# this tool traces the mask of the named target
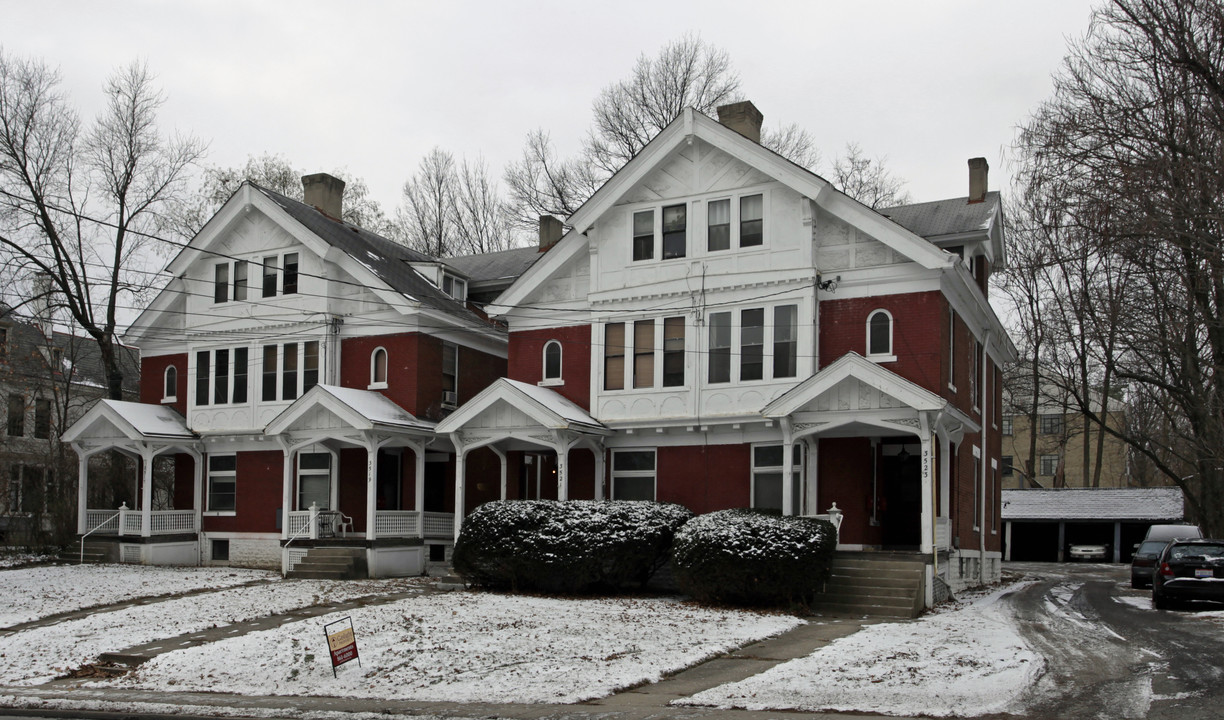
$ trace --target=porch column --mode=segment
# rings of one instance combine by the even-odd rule
[[[605,480],[606,470],[605,449],[601,444],[592,447],[594,458],[595,475],[594,482],[594,496],[595,500],[605,500]]]
[[[366,437],[367,467],[366,510],[366,530],[365,535],[366,539],[371,541],[376,538],[377,486],[377,461],[380,444],[376,439]]]
[[[819,478],[818,474],[819,442],[818,437],[810,435],[804,438],[804,443],[807,448],[807,461],[804,471],[805,486],[804,491],[804,507],[803,514],[808,515],[815,515],[820,514],[819,508],[818,486]]]
[[[782,515],[787,516],[792,516],[796,514],[796,509],[794,501],[793,442],[792,427],[789,417],[784,417],[779,420],[782,432],[783,451],[782,464],[783,469],[782,484]]]
[[[141,448],[141,455],[143,463],[143,483],[141,495],[141,537],[151,537],[151,516],[153,477],[153,461],[156,453],[146,445]]]
[[[465,458],[468,451],[458,433],[451,433],[452,443],[456,449],[455,480],[454,532],[456,541],[458,539],[464,514],[465,488]]]
[[[293,492],[293,452],[287,440],[281,439],[283,455],[282,490],[282,519],[281,538],[286,541],[290,536],[290,514],[292,509]]]
[[[921,446],[921,538],[920,553],[931,553],[934,548],[934,528],[935,520],[933,502],[934,487],[933,482],[933,454],[931,433],[924,428],[920,436]]]
[[[202,530],[203,484],[203,453],[195,452],[188,453],[193,460],[193,500],[194,514],[193,523],[194,531],[198,533]],[[288,519],[282,519],[282,525],[284,526]]]
[[[424,506],[425,441],[409,442],[408,447],[413,451],[415,472],[413,508],[417,512],[418,522],[418,537],[425,538]]]
[[[88,484],[88,457],[81,448],[74,448],[78,455],[78,534],[82,535],[89,530],[87,526]]]
[[[950,472],[953,460],[951,448],[952,447],[951,438],[945,434],[940,436],[940,444],[939,448],[940,462],[939,466],[940,478],[939,494],[940,518],[950,518]]]
[[[1004,560],[1009,562],[1011,561],[1012,543],[1012,521],[1005,521],[1005,555]]]
[[[569,485],[568,476],[568,455],[569,447],[564,443],[557,443],[555,446],[557,461],[557,496],[559,501],[567,501]]]
[[[492,444],[487,447],[499,458],[500,464],[500,500],[507,500],[508,467],[507,454]]]
[[[1113,545],[1113,555],[1112,562],[1117,563],[1121,562],[1121,522],[1117,520],[1114,524]]]

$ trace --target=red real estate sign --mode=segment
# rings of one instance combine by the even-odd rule
[[[325,625],[324,631],[328,641],[334,676],[338,666],[355,659],[360,663],[351,618],[347,617],[341,620]],[[339,626],[333,630],[333,626]]]

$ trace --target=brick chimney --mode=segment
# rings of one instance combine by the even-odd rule
[[[751,101],[746,100],[717,107],[718,119],[720,123],[755,142],[760,143],[763,115]]]
[[[987,182],[989,166],[985,158],[980,157],[968,159],[969,173],[969,193],[968,204],[983,202],[988,188]]]
[[[302,177],[305,204],[312,206],[331,218],[338,220],[342,218],[344,181],[325,173],[317,173]]]
[[[539,252],[545,252],[559,241],[563,234],[563,225],[561,221],[552,215],[543,215],[539,217]]]

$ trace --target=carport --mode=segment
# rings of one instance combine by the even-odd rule
[[[1003,490],[1001,518],[1004,522],[1004,560],[1046,561],[1063,562],[1067,548],[1073,544],[1104,544],[1111,547],[1113,562],[1129,562],[1134,545],[1141,542],[1151,524],[1183,522],[1185,514],[1184,498],[1180,487],[1152,488],[1080,488]]]

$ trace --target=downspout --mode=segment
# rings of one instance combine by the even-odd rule
[[[983,355],[980,374],[982,395],[981,412],[981,459],[980,496],[982,504],[981,523],[979,530],[979,538],[980,550],[978,567],[979,571],[979,585],[984,583],[985,546],[986,524],[986,482],[990,466],[987,442],[989,401],[993,388],[988,392],[988,382],[987,368],[989,355],[988,350],[992,331],[988,327],[984,333],[982,348]]]

